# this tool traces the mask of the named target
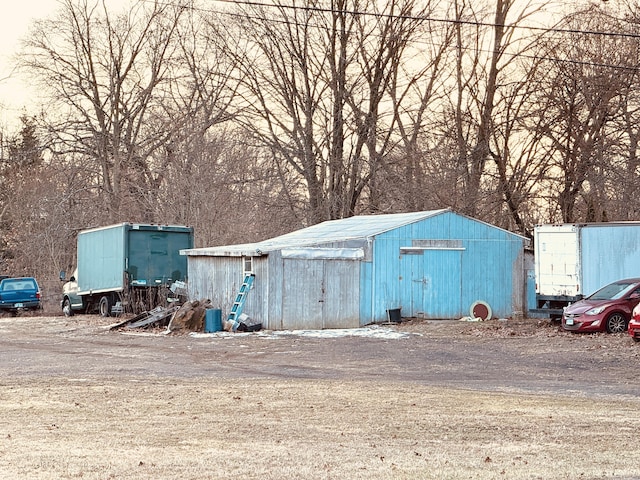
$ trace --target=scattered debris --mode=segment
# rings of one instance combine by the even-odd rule
[[[237,331],[244,332],[253,332],[258,331],[262,329],[262,324],[255,321],[246,314],[242,313],[238,318],[239,323]]]
[[[111,326],[111,330],[123,327],[129,329],[153,326],[164,326],[170,317],[177,311],[178,307],[174,306],[167,308],[159,306],[150,311],[141,313],[132,318],[123,321]]]
[[[149,312],[145,312],[147,317],[144,317],[145,313],[138,316],[138,317],[142,316],[143,317],[136,321],[131,321],[125,325],[128,328],[138,328],[154,324],[158,324],[159,325],[163,321],[167,319],[177,310],[177,306],[166,308],[159,306]]]
[[[188,295],[187,286],[185,282],[180,281],[176,281],[171,284],[169,289],[170,293],[167,298],[167,301],[173,303],[178,302],[176,303],[182,304],[185,302]]]
[[[124,328],[127,329],[134,329],[154,327],[167,327],[166,333],[205,332],[205,321],[208,311],[214,310],[210,299],[202,300],[188,301],[181,305],[175,304],[168,307],[159,306],[150,311],[141,313],[132,318],[129,318],[109,327],[111,330]],[[241,314],[238,318],[238,326],[236,331],[241,332],[255,332],[262,329],[262,324],[255,321],[245,314]]]
[[[204,322],[207,308],[211,308],[211,301],[207,299],[202,301],[197,300],[190,302],[186,302],[180,307],[171,320],[168,326],[168,330],[171,332],[200,332],[204,331]]]

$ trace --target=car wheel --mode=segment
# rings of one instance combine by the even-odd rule
[[[99,307],[99,311],[101,316],[105,317],[109,317],[110,315],[111,307],[111,303],[108,296],[103,296],[100,300]]]
[[[637,343],[638,342],[640,342],[640,337],[632,337],[633,341]]]
[[[607,332],[612,333],[621,333],[627,330],[627,321],[624,315],[620,313],[613,313],[607,318],[606,325]]]
[[[66,298],[65,298],[63,302],[62,310],[65,316],[73,316],[74,313],[71,307],[70,299]]]

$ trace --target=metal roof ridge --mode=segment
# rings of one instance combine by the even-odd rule
[[[366,239],[415,222],[444,213],[452,211],[450,207],[441,209],[411,212],[379,214],[358,215],[341,219],[329,220],[281,235],[257,242],[186,249],[180,251],[188,255],[192,253],[220,252],[231,251],[258,251],[263,253],[289,247],[310,247],[336,241],[345,241],[361,239]],[[396,223],[376,229],[372,229],[359,235],[354,233],[320,237],[305,237],[305,232],[321,230],[323,225],[332,225],[349,222],[356,218],[373,220],[377,218],[388,218],[393,216],[399,219]]]

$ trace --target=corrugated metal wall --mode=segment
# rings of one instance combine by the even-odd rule
[[[486,301],[491,307],[495,316],[511,316],[524,311],[525,299],[524,238],[450,211],[379,235],[374,241],[373,264],[363,265],[361,307],[361,323],[366,323],[365,319],[378,322],[386,320],[386,309],[402,307],[402,316],[416,316],[426,318],[458,318],[469,315],[470,306],[477,300]]]
[[[353,328],[359,326],[359,276],[358,262],[351,260],[327,259],[285,259],[283,261],[283,289],[281,297],[282,301],[282,329],[291,329]],[[274,296],[274,302],[279,300]]]
[[[284,258],[276,251],[267,256],[253,257],[253,265],[255,276],[253,287],[248,295],[243,311],[266,329],[300,329],[351,328],[359,326],[359,275],[358,262],[354,260],[326,259],[298,259]],[[227,318],[243,279],[243,257],[218,257],[194,256],[189,258],[189,298],[202,300],[210,299],[214,307],[222,309],[223,319]]]
[[[402,308],[402,315],[426,318],[458,318],[469,315],[470,306],[477,300],[485,301],[491,306],[494,316],[510,316],[525,311],[526,293],[526,277],[524,267],[524,238],[475,220],[449,211],[381,234],[373,238],[330,243],[322,246],[335,248],[352,247],[364,248],[365,260],[284,258],[278,250],[254,259],[255,282],[243,311],[269,329],[347,328],[387,320],[387,310]],[[223,309],[223,318],[227,316],[243,278],[243,257],[219,257],[189,256],[189,290],[191,298],[210,298],[214,304]]]
[[[188,259],[188,268],[189,276],[188,285],[189,299],[194,300],[204,300],[209,299],[214,307],[222,310],[223,320],[227,318],[244,279],[244,270],[243,257],[191,256]],[[255,278],[252,288],[247,296],[243,312],[256,321],[262,323],[264,328],[268,328],[268,307],[267,303],[269,290],[268,279],[268,257],[253,257],[253,267]]]
[[[586,295],[590,295],[603,286],[621,279],[640,277],[640,225],[636,224],[625,225],[617,224],[610,226],[606,225],[585,225],[580,229],[581,241],[581,249],[579,262],[582,267],[582,292]]]
[[[354,260],[326,259],[283,258],[280,252],[270,252],[269,257],[269,289],[268,314],[270,329],[309,329],[332,328],[350,328],[359,326],[359,275],[358,262]]]

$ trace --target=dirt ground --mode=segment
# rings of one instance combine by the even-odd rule
[[[96,316],[54,317],[0,317],[0,478],[51,479],[266,478],[513,479],[640,478],[637,438],[640,423],[639,346],[626,334],[575,335],[545,320],[471,322],[407,320],[398,325],[375,326],[349,331],[168,334],[162,329],[135,330],[109,329],[114,320]]]

